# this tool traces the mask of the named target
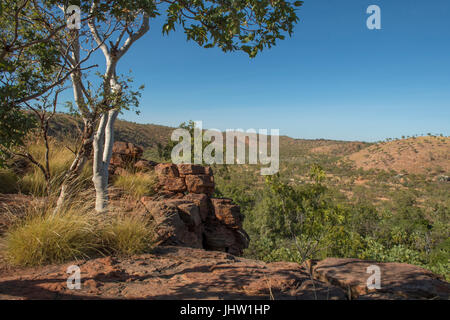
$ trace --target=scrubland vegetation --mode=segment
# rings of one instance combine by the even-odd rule
[[[280,172],[276,177],[264,179],[258,175],[258,168],[247,166],[241,168],[237,166],[215,167],[215,175],[218,195],[231,198],[240,205],[246,218],[244,226],[251,238],[250,247],[246,252],[247,257],[270,261],[290,261],[301,262],[307,259],[321,259],[327,257],[349,257],[389,262],[403,262],[421,266],[450,279],[450,200],[447,181],[439,181],[436,174],[449,173],[444,171],[428,174],[412,174],[381,170],[356,168],[351,161],[345,160],[349,147],[342,147],[342,153],[315,153],[307,146],[300,152],[294,155],[292,145],[281,144]]]
[[[326,257],[350,257],[387,262],[404,262],[424,267],[449,278],[449,220],[448,201],[428,210],[418,206],[415,195],[411,192],[404,191],[396,193],[393,200],[389,205],[381,206],[374,205],[371,198],[362,197],[354,203],[343,197],[335,196],[336,191],[326,183],[323,170],[315,168],[314,176],[315,181],[302,184],[292,184],[279,176],[268,179],[259,190],[256,186],[253,192],[241,187],[235,182],[232,187],[225,185],[231,180],[225,179],[219,182],[220,195],[232,197],[241,206],[246,218],[244,227],[249,233],[251,238],[250,247],[245,254],[249,257],[269,261],[288,261],[301,262],[307,259],[322,259]]]
[[[239,204],[245,217],[244,228],[251,237],[250,246],[245,253],[245,257],[269,261],[289,261],[302,262],[307,259],[321,259],[327,257],[349,257],[388,262],[403,262],[421,266],[450,279],[449,257],[450,243],[448,182],[438,180],[431,174],[410,174],[381,170],[356,168],[345,156],[374,145],[354,142],[306,141],[282,138],[280,171],[278,175],[266,178],[260,175],[258,166],[240,165],[213,166],[217,197],[229,197]],[[10,263],[17,265],[36,265],[90,257],[105,254],[134,254],[148,251],[152,247],[153,231],[151,224],[144,218],[126,214],[97,215],[93,209],[91,174],[87,168],[78,186],[80,194],[73,199],[61,215],[52,215],[52,204],[39,208],[28,208],[23,218],[17,219],[2,238],[3,254]],[[45,180],[34,166],[19,170],[12,165],[0,171],[2,193],[20,192],[38,197],[44,196]],[[138,199],[144,195],[151,195],[156,181],[153,174],[128,172],[113,178],[109,184],[133,199]],[[68,166],[73,155],[64,141],[56,140],[52,142],[51,169],[55,177]],[[144,150],[148,160],[164,161],[158,153],[158,146],[156,142]],[[39,159],[43,147],[35,143],[30,146],[30,151]],[[58,179],[51,182],[58,189]],[[310,152],[319,148],[320,152]]]

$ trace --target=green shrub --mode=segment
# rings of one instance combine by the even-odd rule
[[[279,259],[283,257],[300,262],[313,258],[319,259],[329,256],[342,256],[349,255],[355,252],[359,243],[359,236],[348,228],[349,222],[349,210],[341,206],[335,204],[327,198],[326,193],[327,189],[323,183],[325,175],[322,169],[316,165],[312,167],[310,178],[313,182],[299,186],[292,186],[284,182],[277,176],[267,177],[265,187],[260,194],[260,198],[256,202],[254,209],[247,214],[245,226],[248,230],[252,239],[249,252],[264,260]]]
[[[46,189],[46,181],[42,172],[37,167],[32,170],[20,178],[17,183],[19,191],[25,194],[40,197],[47,196]],[[91,162],[87,162],[80,174],[73,183],[72,189],[73,188],[77,190],[85,188],[91,184],[92,174],[92,166]],[[59,167],[55,172],[50,181],[50,194],[54,194],[59,193],[66,169],[68,169],[70,164],[67,162],[65,167]]]
[[[231,198],[241,206],[241,210],[245,217],[244,228],[249,234],[251,239],[250,246],[245,252],[245,257],[267,261],[291,261],[300,262],[306,258],[322,259],[326,257],[357,258],[390,262],[401,262],[418,265],[449,278],[450,245],[449,238],[449,210],[448,191],[439,184],[432,184],[420,176],[408,175],[411,187],[397,188],[391,187],[392,173],[382,174],[376,171],[362,171],[344,172],[344,177],[362,177],[373,182],[365,186],[351,186],[352,198],[342,197],[342,183],[333,186],[333,181],[324,180],[325,175],[319,167],[313,166],[308,180],[305,165],[297,165],[276,176],[269,177],[264,185],[252,177],[246,177],[243,171],[232,167],[215,169],[216,196]],[[381,202],[373,200],[379,197],[390,198]]]

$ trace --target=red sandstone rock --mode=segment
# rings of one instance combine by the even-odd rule
[[[370,295],[376,293],[379,295],[387,295],[387,298],[396,295],[400,298],[423,299],[448,299],[450,296],[450,286],[442,278],[435,275],[429,271],[419,267],[404,263],[381,263],[352,259],[327,258],[312,265],[312,270],[315,278],[340,286],[349,288],[353,298],[357,298],[366,299],[365,295]],[[375,289],[369,290],[367,287],[367,280],[372,274],[367,272],[367,268],[371,265],[377,265],[380,269],[381,289]]]
[[[193,203],[183,203],[177,206],[180,211],[180,215],[182,219],[188,226],[192,226],[196,227],[200,226],[202,220],[201,220],[199,207]]]
[[[159,184],[163,190],[169,191],[177,193],[186,191],[186,186],[185,181],[183,178],[169,177],[159,177]]]
[[[214,191],[214,184],[213,177],[208,175],[189,175],[185,176],[185,179],[188,192],[195,193],[204,193],[210,195],[215,192]]]
[[[155,168],[159,181],[159,192],[150,199],[154,201],[160,201],[177,208],[179,218],[184,224],[184,229],[177,225],[171,226],[163,226],[159,229],[172,233],[172,241],[164,244],[177,243],[187,244],[193,241],[194,245],[211,250],[223,251],[242,256],[243,250],[249,246],[249,237],[242,228],[242,217],[239,206],[233,204],[230,199],[208,199],[214,191],[214,181],[211,168],[198,165],[184,164],[179,165],[169,164],[159,164]],[[168,220],[160,221],[156,218],[157,223],[177,224],[178,220]],[[186,240],[189,235],[198,240]],[[185,191],[189,192],[183,195]]]
[[[112,154],[110,162],[109,171],[111,175],[121,175],[126,173],[126,169],[130,169],[138,162],[147,160],[139,160],[142,156],[143,152],[142,148],[131,143],[118,141],[113,144]],[[143,163],[139,164],[143,166]]]
[[[137,159],[141,158],[143,153],[143,149],[140,147],[128,142],[117,141],[115,142],[114,143],[113,148],[112,150],[113,154],[118,154],[132,158]]]
[[[14,271],[0,274],[0,299],[173,299],[324,299],[346,299],[345,291],[337,287],[316,280],[312,286],[310,276],[300,265],[293,263],[265,263],[260,261],[238,258],[226,253],[212,252],[196,249],[177,247],[157,247],[149,254],[136,255],[131,257],[111,258],[100,258],[87,261],[69,262],[65,264]],[[68,290],[67,285],[67,267],[74,264],[79,265],[81,272],[82,285],[80,290]]]
[[[352,259],[328,258],[318,262],[310,261],[306,264],[311,270],[315,278],[343,288],[347,288],[353,299],[370,299],[374,298],[383,299],[450,299],[450,285],[440,277],[435,275],[431,272],[420,267],[403,263],[381,263]],[[372,274],[367,272],[367,267],[374,265],[380,267],[380,280],[381,288],[369,290],[367,286],[367,280]]]
[[[378,263],[353,259],[339,259],[331,258],[312,263],[308,266],[285,262],[268,263],[236,257],[226,253],[181,247],[157,247],[151,253],[117,258],[110,257],[68,262],[64,264],[32,268],[7,269],[0,271],[0,299],[200,299],[256,299],[343,300],[351,298],[372,300],[387,299],[449,299],[450,284],[428,271],[412,265],[393,263],[380,263],[382,289],[367,293],[363,290],[360,295],[353,288],[367,280],[366,266]],[[68,290],[66,269],[73,264],[80,266],[82,283],[81,290]],[[353,296],[348,296],[349,286]]]
[[[213,176],[213,171],[211,167],[207,166],[206,168],[205,166],[205,174],[208,175]]]
[[[201,229],[189,228],[189,225],[186,224],[181,217],[182,213],[178,207],[173,203],[165,201],[152,201],[145,197],[141,200],[155,221],[157,237],[157,243],[164,245],[178,245],[196,248],[202,248],[202,238]]]
[[[124,159],[123,161],[120,155],[121,154],[112,154],[110,162],[110,165],[115,166],[124,166],[126,165]]]
[[[180,199],[184,197],[185,196],[184,193],[180,193],[163,190],[158,190],[157,194],[151,197],[154,199],[152,200],[159,201],[166,199]]]
[[[195,164],[179,164],[177,165],[180,176],[183,177],[187,175],[212,175],[212,171],[210,167],[207,167]]]
[[[125,175],[127,174],[127,170],[121,167],[112,167],[113,171],[113,174],[117,176]]]
[[[206,249],[220,251],[228,252],[229,248],[235,243],[235,239],[234,235],[233,230],[228,228],[221,224],[210,224],[205,227],[205,241]]]
[[[190,201],[194,203],[199,207],[199,211],[202,221],[205,221],[208,215],[209,209],[208,200],[208,196],[205,194],[200,194],[202,193],[197,194],[193,193],[189,193],[185,195],[184,195],[183,199]]]
[[[240,209],[238,205],[232,203],[232,199],[225,199],[211,198],[211,202],[213,207],[213,211],[217,219],[226,225],[235,228],[240,228],[242,225],[242,221],[243,217],[241,213],[240,214]]]
[[[250,239],[247,234],[243,229],[233,229],[225,225],[220,223],[216,219],[216,222],[212,221],[205,225],[204,236],[204,244],[206,249],[211,250],[227,252],[228,253],[239,256],[243,254],[243,250],[248,247]]]
[[[143,159],[141,159],[134,164],[134,169],[135,167],[136,171],[147,172],[153,169],[156,165],[156,163],[155,162]]]
[[[171,178],[179,177],[179,173],[176,165],[175,164],[167,163],[162,163],[155,166],[155,173],[160,177],[173,177]]]

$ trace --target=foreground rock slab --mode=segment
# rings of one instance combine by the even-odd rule
[[[311,299],[334,300],[349,299],[345,280],[336,281],[353,275],[357,282],[367,278],[365,261],[344,259],[323,260],[324,264],[316,263],[301,266],[295,263],[280,262],[268,263],[236,257],[227,253],[182,247],[158,247],[152,253],[125,258],[108,257],[37,268],[19,269],[0,272],[0,299],[278,299]],[[382,267],[386,270],[391,270],[393,274],[386,272],[386,280],[397,278],[401,279],[397,284],[390,287],[389,292],[362,292],[357,298],[368,299],[448,298],[449,284],[438,279],[434,275],[421,273],[420,268],[408,265],[409,271],[402,279],[395,265],[387,263]],[[71,290],[67,288],[67,268],[74,264],[79,265],[81,272],[81,290]],[[420,288],[415,286],[416,280],[421,283]],[[310,272],[313,268],[313,278]],[[330,268],[335,268],[333,273]]]
[[[0,299],[7,299],[317,299],[346,299],[345,292],[339,288],[317,281],[312,282],[309,275],[300,265],[293,263],[266,263],[236,257],[226,253],[206,251],[199,249],[176,247],[159,247],[151,254],[145,254],[122,259],[109,257],[39,268],[16,270],[10,275],[0,275]],[[81,270],[82,285],[80,290],[68,290],[66,268],[72,264],[77,264]]]
[[[450,284],[446,282],[440,277],[427,270],[416,266],[403,263],[383,263],[367,261],[356,259],[327,258],[321,261],[313,262],[309,261],[308,266],[314,278],[340,287],[346,290],[350,298],[359,299],[369,299],[373,298],[384,299],[450,299]],[[367,284],[368,278],[374,273],[369,269],[374,266],[378,267],[380,279],[380,289],[374,290],[369,290]]]

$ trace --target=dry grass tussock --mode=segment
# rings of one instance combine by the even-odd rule
[[[92,192],[82,192],[70,201],[56,214],[52,205],[48,205],[45,201],[35,205],[23,207],[22,215],[17,215],[17,208],[9,214],[11,225],[2,238],[0,248],[1,255],[10,265],[19,266],[34,266],[95,257],[101,255],[128,255],[141,253],[149,251],[153,246],[154,233],[152,225],[145,217],[129,214],[99,214],[95,212]]]

